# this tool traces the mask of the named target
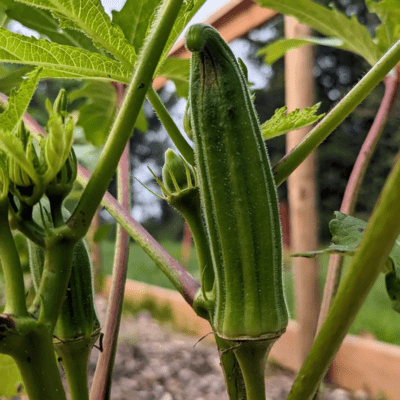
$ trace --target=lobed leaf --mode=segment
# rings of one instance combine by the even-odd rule
[[[32,66],[24,66],[17,69],[11,69],[2,65],[0,67],[1,70],[0,75],[0,93],[7,94],[7,95],[16,87],[20,86],[27,74],[27,73],[32,71],[36,67]]]
[[[318,103],[311,107],[302,109],[303,110],[297,109],[286,115],[287,108],[286,106],[276,110],[272,118],[261,125],[262,135],[265,141],[271,138],[282,135],[290,131],[302,128],[312,124],[322,118],[326,114],[315,115],[321,103]]]
[[[265,55],[265,62],[268,66],[272,64],[283,56],[289,51],[293,49],[302,47],[308,45],[319,45],[335,47],[341,47],[343,43],[342,39],[326,38],[322,38],[311,37],[307,38],[296,38],[280,39],[275,41],[271,44],[265,47],[258,51],[257,56]]]
[[[189,92],[189,85],[188,81],[189,77],[190,59],[167,58],[162,66],[158,71],[158,76],[164,76],[168,79],[172,81],[175,85],[178,96],[188,98]]]
[[[161,68],[164,61],[168,56],[168,54],[178,38],[181,34],[184,29],[188,24],[193,17],[206,1],[207,0],[187,0],[181,8],[170,34],[163,52],[163,54],[160,60],[160,64],[159,70]],[[157,75],[159,75],[157,69]]]
[[[366,0],[366,4],[370,13],[374,13],[378,16],[382,23],[376,28],[376,37],[377,43],[382,52],[387,51],[396,41],[400,39],[400,15],[399,2],[395,0],[384,0],[378,1]]]
[[[34,7],[19,3],[13,0],[0,0],[7,5],[6,13],[8,17],[17,21],[26,27],[46,36],[52,41],[57,43],[85,49],[94,52],[100,52],[100,50],[95,47],[92,40],[86,36],[83,32],[70,29],[61,29],[58,20],[54,17],[50,11]]]
[[[310,0],[256,0],[262,7],[274,9],[276,11],[296,18],[299,22],[304,23],[321,33],[329,37],[342,40],[341,48],[353,52],[362,56],[373,66],[378,60],[382,52],[369,33],[366,27],[360,23],[355,15],[348,17],[334,8],[330,9]]]
[[[14,132],[28,107],[35,90],[36,90],[41,72],[40,68],[27,74],[27,78],[23,80],[18,90],[12,90],[9,97],[7,109],[0,115],[0,128],[6,132]]]
[[[127,0],[120,11],[112,11],[113,22],[119,25],[124,33],[129,43],[133,45],[138,54],[140,50],[152,21],[155,15],[155,12],[162,0]]]
[[[294,257],[314,257],[321,254],[328,253],[340,253],[344,255],[354,255],[360,243],[367,224],[366,222],[358,218],[336,211],[334,219],[330,221],[329,228],[332,235],[332,244],[325,249],[317,251],[311,251],[291,254]],[[386,266],[387,270],[382,272],[386,272],[400,268],[400,236],[396,242],[389,256],[388,262]]]
[[[104,56],[79,48],[53,43],[43,39],[38,39],[17,34],[0,27],[0,62],[16,63],[21,64],[29,64],[44,67],[40,78],[63,78],[86,79],[96,79],[113,80],[128,83],[131,73],[118,62]]]
[[[116,94],[115,90],[111,84],[107,82],[95,81],[88,81],[83,87],[70,93],[69,97],[71,101],[85,96],[88,100],[80,109],[77,125],[84,129],[86,140],[96,146],[99,146],[105,143],[116,113]],[[143,132],[147,131],[148,127],[147,121],[142,107],[135,127]]]
[[[87,0],[83,2],[79,0],[17,0],[23,3],[45,9],[51,11],[55,17],[59,20],[60,25],[63,29],[67,28],[81,30],[92,39],[96,47],[102,47],[112,54],[113,56],[124,64],[126,68],[133,67],[137,58],[134,47],[127,41],[121,28],[117,25],[112,23],[109,16],[104,10],[99,0]]]

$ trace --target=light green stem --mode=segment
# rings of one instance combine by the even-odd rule
[[[187,142],[180,131],[162,102],[156,91],[151,87],[148,92],[147,96],[169,136],[179,151],[186,160],[189,163],[193,166],[195,165],[194,154],[193,148]]]
[[[390,252],[400,232],[400,201],[398,188],[400,187],[400,158],[398,157],[395,165],[382,191],[379,199],[371,217],[359,248],[356,253],[349,268],[349,272],[343,280],[326,319],[305,361],[302,366],[290,392],[287,400],[308,400],[312,398],[320,382],[327,370],[348,330],[351,325],[377,277],[382,270]]]
[[[6,303],[4,311],[6,313],[10,313],[22,317],[27,316],[28,314],[26,303],[24,282],[22,269],[18,253],[10,228],[8,220],[8,198],[0,200],[0,259],[2,267],[5,284],[6,294]]]
[[[306,159],[310,153],[318,147],[338,126],[367,96],[398,63],[400,59],[400,41],[398,41],[371,69],[360,81],[326,116],[295,148],[281,159],[273,168],[276,185],[278,186],[285,181],[292,172]]]
[[[61,234],[57,234],[46,241],[45,259],[43,273],[40,281],[40,285],[34,302],[41,305],[39,320],[41,322],[50,324],[52,333],[61,310],[68,284],[71,273],[73,254],[75,246],[75,242],[68,239]]]
[[[232,346],[231,342],[222,338],[217,335],[214,335],[218,347],[220,358],[221,366],[224,373],[226,387],[228,392],[229,400],[247,400],[245,385],[242,372],[236,357],[232,350]]]
[[[88,379],[88,366],[93,342],[89,343],[86,338],[82,338],[82,343],[88,342],[86,346],[81,345],[81,340],[71,341],[63,346],[56,346],[57,353],[62,357],[62,364],[66,377],[71,400],[89,400]],[[97,339],[96,335],[93,341]]]
[[[167,0],[159,10],[159,16],[154,25],[155,29],[150,34],[136,68],[125,98],[96,167],[68,224],[79,238],[85,235],[96,210],[113,176],[126,144],[131,135],[146,94],[151,84],[155,70],[182,4],[184,0]]]
[[[30,400],[66,400],[66,396],[64,390],[59,372],[53,347],[52,336],[47,325],[41,324],[36,321],[26,319],[20,323],[17,322],[18,326],[16,330],[15,339],[16,344],[12,349],[12,355],[16,362],[21,374],[26,391]]]
[[[268,355],[272,346],[278,338],[272,338],[274,339],[260,340],[252,340],[237,342],[237,346],[233,346],[233,351],[238,361],[244,379],[247,397],[247,400],[265,400],[265,369]]]

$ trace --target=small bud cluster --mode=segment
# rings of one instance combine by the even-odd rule
[[[21,120],[15,134],[6,134],[9,145],[13,147],[13,152],[8,152],[7,157],[3,152],[3,158],[8,161],[9,191],[22,202],[30,206],[35,205],[43,195],[54,196],[64,199],[71,190],[77,174],[77,161],[72,148],[74,125],[72,118],[66,113],[67,101],[66,91],[62,89],[59,93],[53,105],[48,101],[46,105],[49,116],[47,127],[47,136],[35,135],[35,137],[28,131]],[[4,191],[5,184],[1,184]]]

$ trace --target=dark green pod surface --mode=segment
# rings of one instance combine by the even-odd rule
[[[190,28],[186,36],[186,47],[192,52],[190,78],[190,124],[193,136],[201,197],[210,243],[215,274],[214,292],[215,298],[213,308],[210,312],[211,322],[216,333],[224,339],[254,339],[278,336],[285,330],[288,320],[287,308],[284,297],[282,279],[282,250],[280,221],[277,195],[269,160],[254,107],[251,100],[246,79],[236,59],[226,43],[215,29],[208,25],[198,24]]]

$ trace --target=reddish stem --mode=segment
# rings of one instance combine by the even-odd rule
[[[399,83],[398,69],[394,69],[392,73],[387,75],[384,80],[385,88],[385,92],[378,111],[368,134],[361,148],[348,181],[340,210],[342,213],[349,214],[353,213],[355,206],[368,165],[379,141],[390,110],[395,100]],[[325,320],[331,304],[339,285],[343,263],[343,255],[332,254],[330,259],[318,324],[317,333]]]
[[[119,224],[117,228],[115,252],[113,270],[111,289],[106,317],[103,352],[99,356],[89,398],[99,400],[105,400],[110,398],[112,382],[112,374],[114,366],[123,302],[127,272],[129,252],[129,235]],[[122,207],[126,210],[130,210],[130,163],[129,142],[128,142],[123,153],[118,166],[117,189],[117,197]],[[113,83],[117,94],[117,102],[118,108],[122,104],[124,93],[124,88],[122,84],[118,83]]]

